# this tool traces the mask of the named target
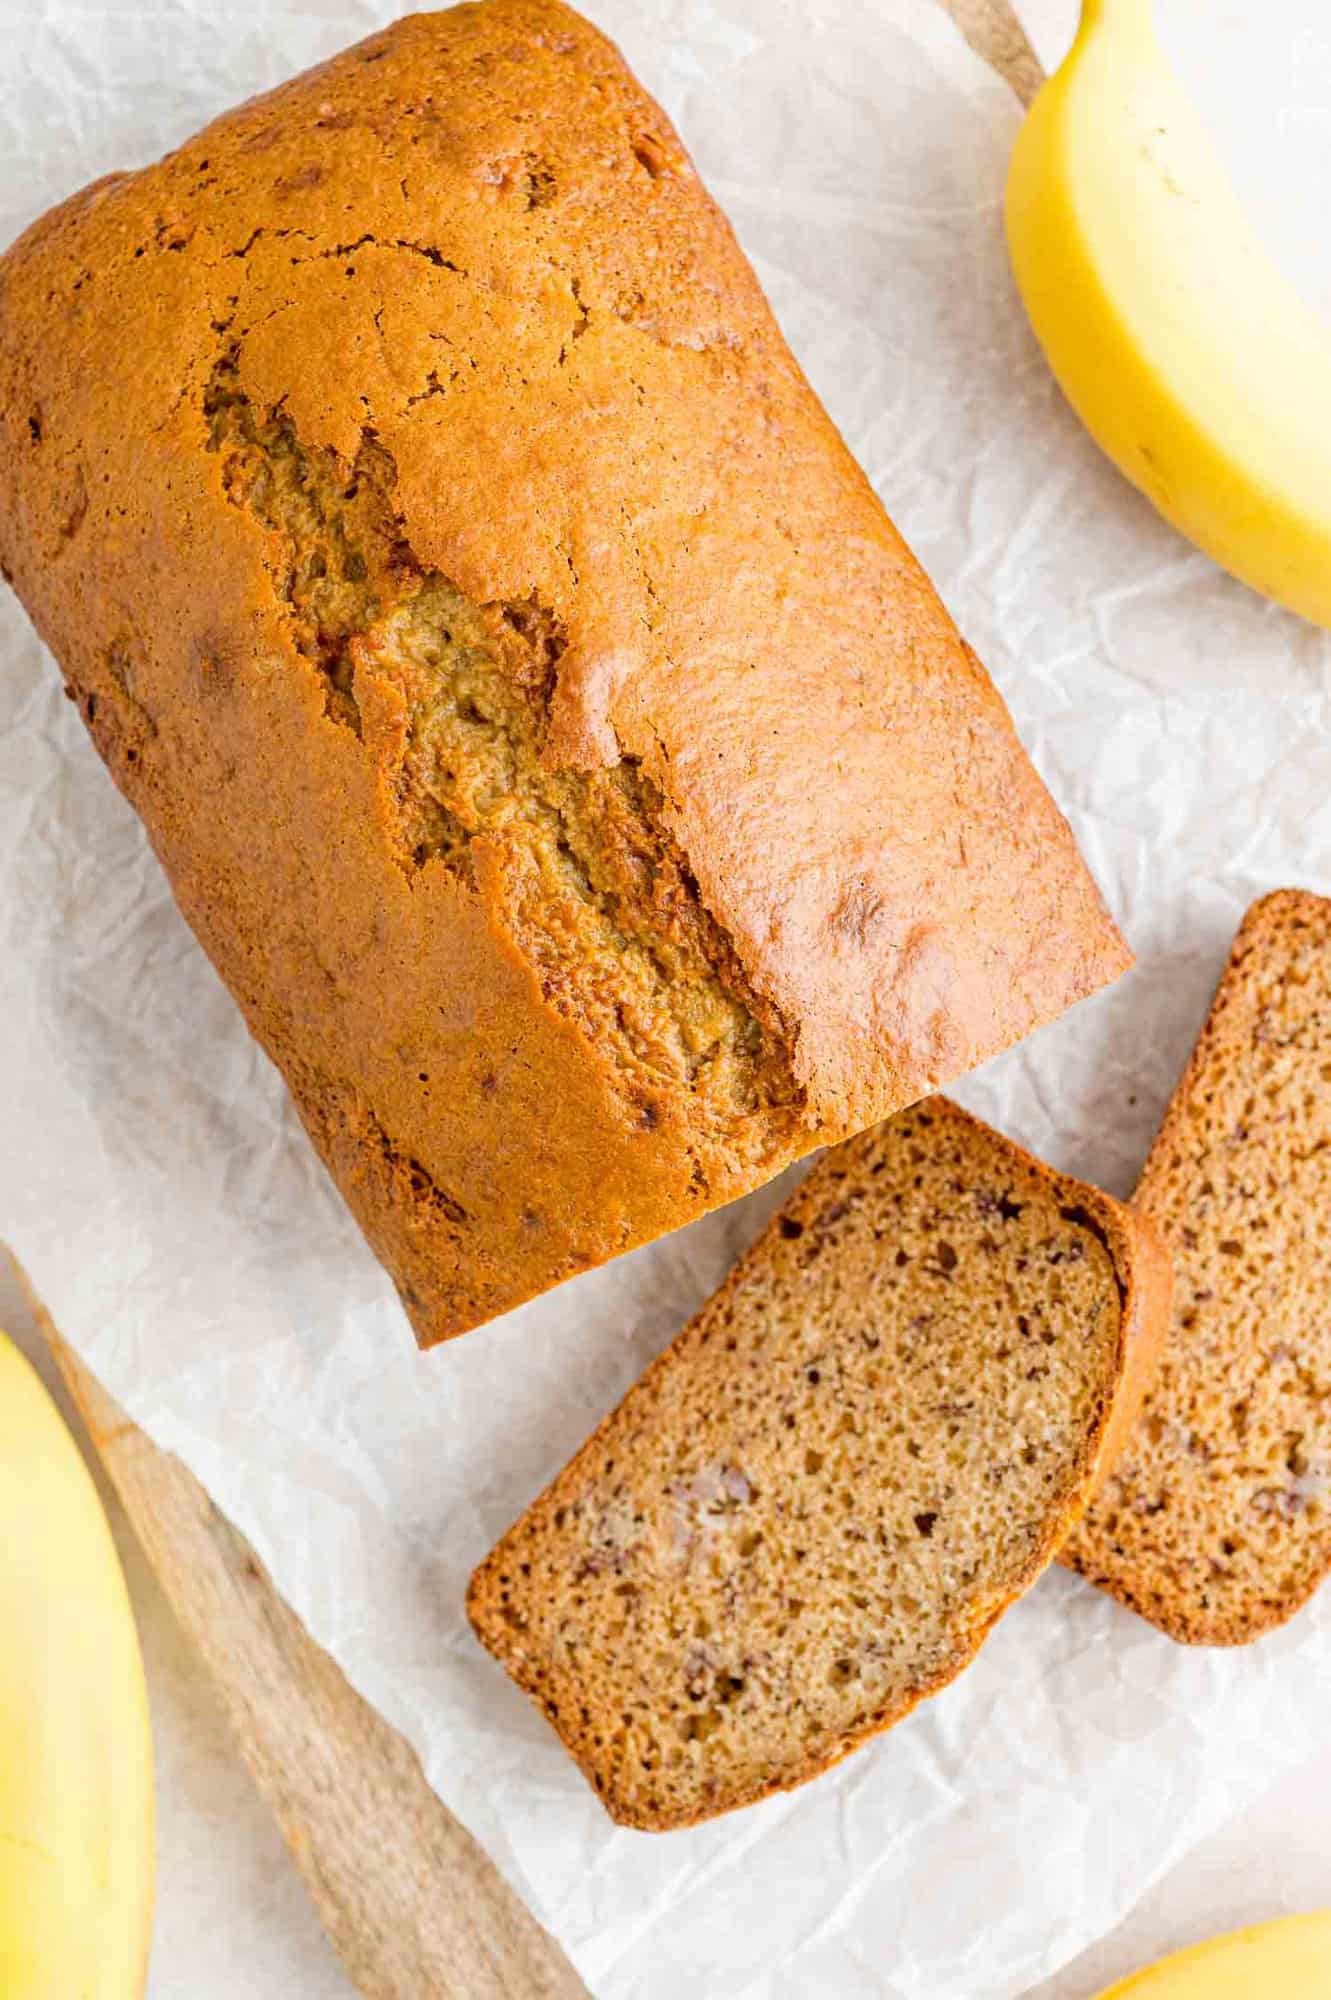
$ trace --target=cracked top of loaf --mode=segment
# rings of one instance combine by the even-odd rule
[[[153,168],[100,181],[36,224],[0,262],[0,559],[59,661],[115,777],[143,815],[181,905],[294,1090],[302,1115],[427,1336],[455,1330],[755,1184],[813,1145],[859,1128],[975,1064],[1124,970],[1128,954],[1002,705],[799,371],[739,250],[670,127],[606,40],[557,0],[485,0],[407,20],[222,119]]]

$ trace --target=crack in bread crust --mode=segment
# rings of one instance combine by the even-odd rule
[[[267,528],[281,552],[268,570],[300,651],[321,678],[327,717],[365,740],[358,682],[371,677],[394,692],[403,718],[401,747],[392,753],[391,790],[397,807],[400,861],[409,876],[434,864],[473,884],[473,843],[483,839],[500,859],[511,932],[535,972],[548,1005],[577,1023],[639,1083],[684,1086],[719,1116],[802,1104],[785,1036],[771,1006],[754,993],[725,934],[703,905],[693,875],[667,828],[662,794],[633,756],[604,771],[551,766],[544,757],[545,735],[565,638],[558,620],[537,602],[474,605],[443,577],[418,565],[392,508],[393,462],[368,428],[353,465],[304,448],[284,413],[260,417],[239,385],[235,353],[230,351],[215,368],[203,407],[227,498]],[[640,1115],[650,1124],[654,1111],[644,1096]]]

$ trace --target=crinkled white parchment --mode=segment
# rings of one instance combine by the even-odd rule
[[[461,1606],[468,1569],[715,1283],[777,1199],[772,1189],[425,1358],[302,1137],[278,1081],[176,914],[135,820],[114,793],[15,602],[0,604],[0,1222],[68,1336],[143,1425],[184,1457],[255,1544],[315,1634],[420,1750],[432,1781],[564,1943],[600,2000],[975,2000],[1016,1994],[1114,1922],[1164,1866],[1331,1729],[1331,1593],[1282,1632],[1239,1654],[1182,1651],[1072,1577],[1055,1572],[1005,1620],[969,1675],[892,1734],[813,1786],[700,1830],[656,1838],[613,1829],[539,1717],[470,1640]],[[925,0],[591,0],[678,122],[745,243],[810,374],[1002,689],[1141,958],[1137,973],[969,1082],[964,1097],[1062,1166],[1126,1190],[1198,1024],[1236,919],[1251,895],[1287,881],[1331,890],[1331,653],[1326,638],[1250,596],[1177,540],[1099,458],[1058,399],[1025,328],[1004,264],[998,204],[1017,108]],[[0,237],[94,173],[147,158],[232,102],[370,30],[395,11],[385,0],[232,0],[223,16],[193,0],[0,0]],[[1269,0],[1252,34],[1277,35],[1295,0]],[[1030,0],[1056,37],[1057,0]]]

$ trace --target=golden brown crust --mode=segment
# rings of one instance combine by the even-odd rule
[[[1326,1089],[1331,1043],[1331,899],[1286,889],[1263,897],[1246,912],[1207,1018],[1145,1163],[1132,1203],[1165,1241],[1177,1269],[1176,1310],[1140,1421],[1117,1451],[1105,1454],[1106,1476],[1062,1560],[1180,1642],[1221,1646],[1245,1643],[1291,1618],[1331,1570],[1331,1528],[1317,1526],[1331,1469],[1331,1356],[1321,1329],[1327,1280],[1323,1152],[1331,1143],[1331,1096]]]
[[[963,1671],[1001,1614],[1043,1572],[1082,1511],[1122,1433],[1134,1420],[1170,1315],[1172,1271],[1151,1225],[1098,1190],[1059,1174],[941,1097],[827,1153],[719,1289],[473,1573],[467,1611],[479,1638],[545,1712],[615,1821],[652,1831],[689,1825],[805,1782],[894,1724]],[[772,1309],[754,1285],[800,1252],[791,1246],[817,1240],[845,1274],[846,1250],[827,1234],[827,1215],[845,1215],[849,1189],[870,1188],[885,1161],[884,1135],[912,1137],[915,1124],[931,1126],[927,1149],[936,1158],[951,1139],[1020,1184],[1024,1203],[1035,1193],[1053,1215],[1100,1240],[1119,1296],[1115,1340],[1090,1421],[1027,1550],[998,1589],[972,1598],[937,1667],[838,1735],[799,1729],[808,1750],[757,1777],[685,1798],[644,1789],[640,1772],[623,1773],[624,1752],[612,1750],[619,1701],[598,1684],[596,1671],[562,1658],[559,1595],[571,1586],[556,1581],[560,1561],[581,1548],[569,1521],[603,1494],[606,1470],[632,1461],[643,1477],[632,1489],[641,1508],[644,1487],[662,1480],[663,1440],[671,1430],[685,1437],[699,1426],[685,1387],[710,1343],[718,1343],[744,1314],[771,1320]],[[745,1414],[750,1450],[763,1463],[759,1438],[776,1423],[776,1361],[773,1353],[763,1388],[773,1407]],[[887,1230],[874,1229],[882,1280],[899,1245]],[[620,1591],[648,1590],[645,1574],[628,1563]],[[785,1579],[803,1594],[815,1561]],[[863,1297],[866,1322],[873,1318],[873,1298]],[[764,1353],[772,1354],[771,1337],[763,1330]],[[743,1341],[735,1367],[747,1365]]]
[[[1174,1268],[1167,1247],[1149,1216],[1102,1195],[1101,1201],[1109,1205],[1103,1221],[1124,1286],[1122,1374],[1085,1488],[1063,1536],[1076,1525],[1133,1431],[1156,1372],[1171,1321],[1175,1281]]]
[[[556,0],[488,0],[407,20],[225,118],[152,169],[101,181],[40,221],[0,260],[0,560],[62,666],[104,759],[143,817],[186,915],[291,1086],[306,1123],[427,1341],[457,1332],[759,1183],[792,1159],[921,1095],[1121,973],[1129,958],[1002,706],[800,374],[739,251],[670,127],[602,37]],[[789,1086],[720,1110],[680,1070],[651,1006],[627,1012],[628,1059],[587,1025],[577,974],[533,959],[511,834],[494,804],[459,827],[418,791],[451,775],[417,756],[431,692],[392,650],[395,610],[449,593],[499,662],[539,700],[546,774],[633,772],[724,988]],[[313,565],[315,533],[344,561],[336,591]],[[530,842],[560,807],[542,795],[524,825]]]

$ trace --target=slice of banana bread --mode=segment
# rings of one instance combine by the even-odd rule
[[[826,1155],[728,1280],[474,1574],[468,1608],[478,1636],[544,1710],[618,1822],[656,1830],[692,1823],[810,1778],[949,1681],[968,1663],[999,1614],[1048,1562],[1131,1420],[1169,1308],[1169,1268],[1148,1227],[1102,1193],[1059,1176],[946,1100],[933,1098]]]
[[[1331,1568],[1331,899],[1285,890],[1255,903],[1245,918],[1204,1029],[1144,1168],[1134,1204],[1156,1225],[1172,1253],[1178,1279],[1173,1325],[1140,1422],[1065,1553],[1069,1563],[1180,1641],[1237,1644],[1292,1616]]]

